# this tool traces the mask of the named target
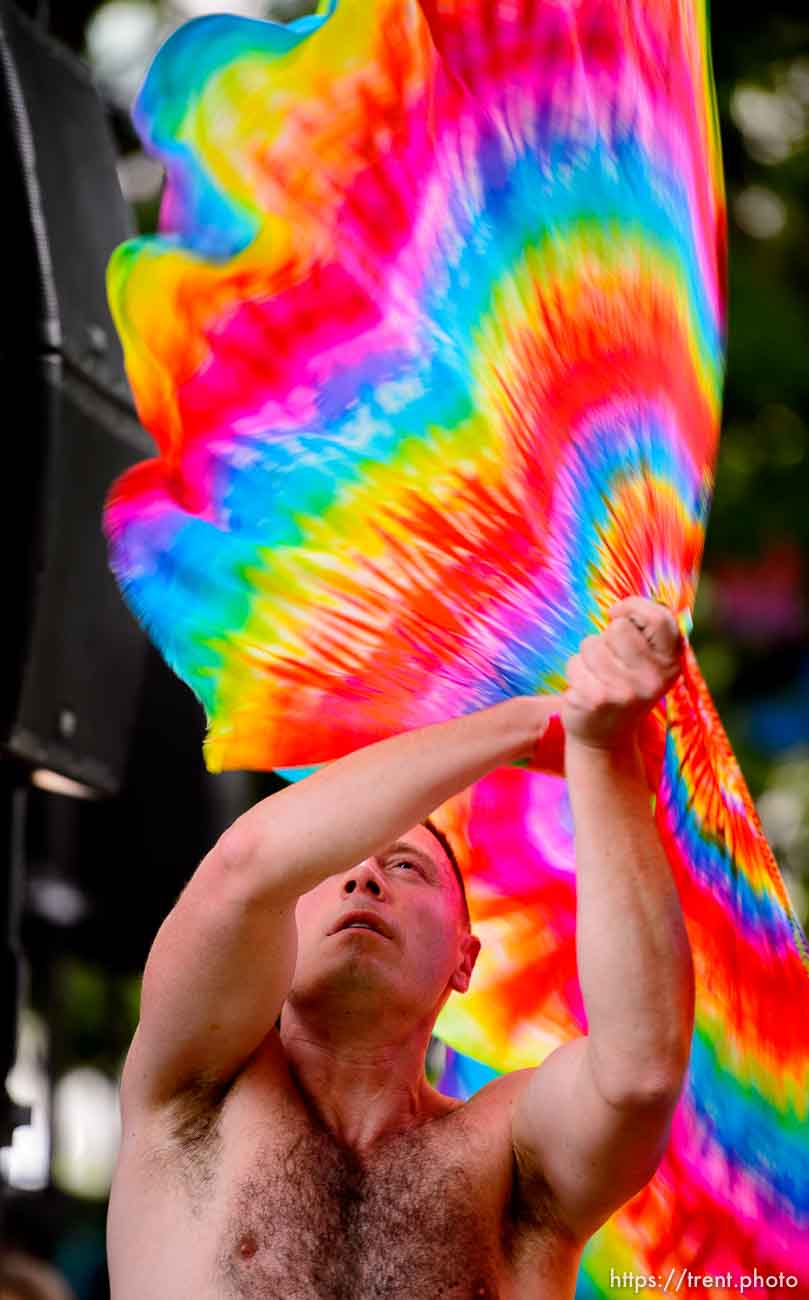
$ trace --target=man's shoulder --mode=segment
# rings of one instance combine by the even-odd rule
[[[532,1071],[523,1070],[496,1077],[463,1101],[443,1096],[448,1123],[443,1127],[451,1146],[458,1145],[477,1153],[477,1159],[488,1163],[492,1176],[496,1173],[499,1180],[510,1179],[516,1171],[512,1135],[512,1116],[517,1097],[525,1086]]]
[[[508,1112],[516,1099],[528,1083],[534,1072],[530,1067],[509,1072],[496,1076],[468,1098],[463,1104],[468,1107],[490,1108],[494,1112],[501,1111]]]
[[[433,1088],[438,1107],[449,1113],[456,1111],[490,1110],[494,1114],[501,1111],[506,1112],[527,1083],[534,1071],[530,1069],[522,1069],[496,1076],[466,1098],[461,1099]]]

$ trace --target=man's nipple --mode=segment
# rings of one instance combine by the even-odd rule
[[[257,1253],[258,1245],[255,1235],[251,1232],[247,1232],[242,1234],[239,1240],[238,1251],[240,1258],[244,1260],[249,1260]]]

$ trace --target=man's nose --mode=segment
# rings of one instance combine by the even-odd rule
[[[344,879],[342,889],[346,895],[354,893],[361,894],[365,892],[372,894],[375,898],[382,898],[386,892],[384,879],[378,867],[373,859],[367,859],[347,873]]]

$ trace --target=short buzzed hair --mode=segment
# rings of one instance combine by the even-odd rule
[[[450,863],[459,886],[462,902],[463,911],[466,927],[471,929],[471,922],[464,880],[454,851],[446,834],[428,817],[421,824],[437,839]]]

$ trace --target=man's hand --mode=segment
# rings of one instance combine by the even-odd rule
[[[568,687],[562,698],[561,717],[568,738],[593,748],[609,749],[632,741],[637,725],[651,708],[673,685],[681,670],[680,656],[681,638],[677,624],[669,609],[655,601],[639,597],[629,597],[616,604],[609,612],[610,621],[606,631],[583,639],[578,653],[571,657],[566,668]]]

